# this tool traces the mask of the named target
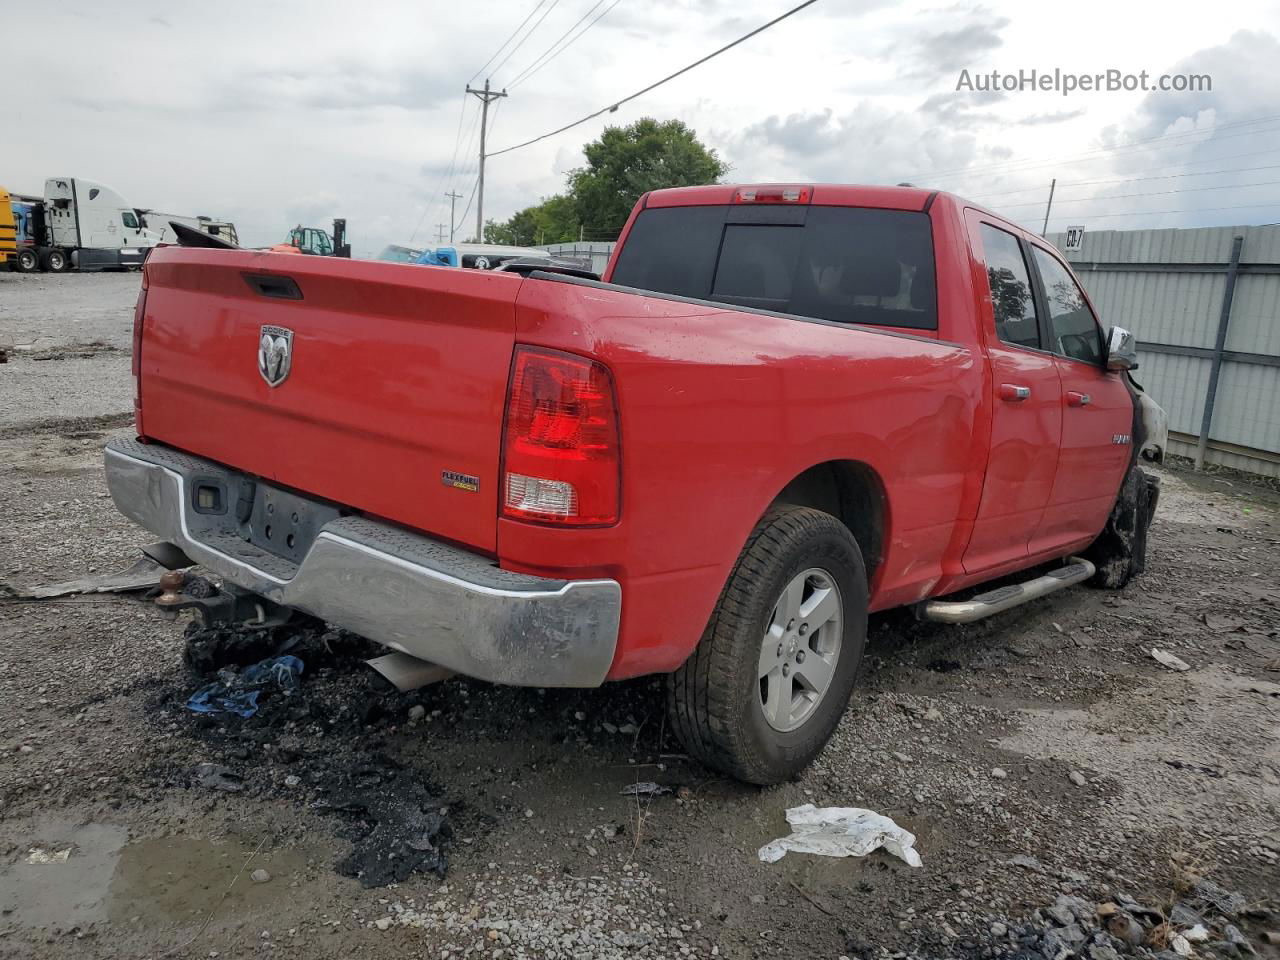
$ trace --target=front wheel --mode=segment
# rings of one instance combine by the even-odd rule
[[[1095,564],[1097,572],[1089,581],[1091,585],[1107,589],[1120,589],[1145,570],[1148,529],[1153,518],[1159,498],[1159,478],[1134,465],[1126,476],[1105,527],[1083,556]]]
[[[738,559],[705,632],[693,654],[668,680],[668,710],[671,723],[690,754],[709,766],[748,782],[767,785],[789,779],[806,767],[827,742],[843,714],[854,685],[866,638],[868,587],[862,555],[847,527],[833,516],[807,507],[782,506],[772,509],[757,525]]]

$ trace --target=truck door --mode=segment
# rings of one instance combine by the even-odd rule
[[[1051,496],[1031,550],[1057,548],[1065,550],[1083,546],[1100,532],[1111,510],[1132,456],[1133,401],[1120,372],[1106,371],[1103,333],[1087,297],[1065,264],[1052,251],[1032,243],[1032,262],[1038,276],[1049,335],[1049,348],[1053,351],[1063,389],[1061,446]]]
[[[1040,305],[1035,295],[1027,245],[1018,235],[973,211],[968,211],[971,248],[986,276],[987,290],[979,316],[991,371],[991,432],[988,461],[979,508],[963,562],[966,572],[990,571],[1003,566],[1014,566],[1028,554],[1053,488],[1062,426],[1062,390],[1056,357],[1045,348]]]

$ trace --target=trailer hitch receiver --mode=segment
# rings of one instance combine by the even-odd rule
[[[190,575],[180,569],[164,573],[160,579],[161,594],[155,601],[157,607],[168,617],[175,619],[179,610],[192,610],[204,625],[243,623],[255,626],[275,626],[287,622],[294,611],[228,582],[219,587],[202,577]]]

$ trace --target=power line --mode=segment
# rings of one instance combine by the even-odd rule
[[[557,46],[598,8],[606,1],[598,0],[595,4],[571,27],[537,59],[528,65],[508,84],[508,88],[512,88],[535,75],[549,63],[555,59],[606,16],[622,0],[616,0],[585,27],[556,50]]]
[[[806,0],[774,19],[702,58],[650,85],[612,104],[569,124],[530,140],[489,154],[492,158],[533,144],[566,131],[589,121],[607,112],[614,112],[621,106],[690,71],[812,5],[818,0]]]
[[[512,33],[482,67],[478,69],[472,77],[467,80],[467,85],[473,82],[505,48],[523,28],[538,10],[542,7],[546,0],[538,0],[538,2],[526,17],[516,28]]]
[[[1074,181],[1061,181],[1059,186],[1086,186],[1144,182],[1158,180],[1205,176],[1229,173],[1236,173],[1280,169],[1280,165],[1234,168],[1225,168],[1218,170],[1129,178]],[[966,199],[980,199],[1010,195],[1018,193],[1043,190],[1043,183],[1038,185],[990,194],[967,195]],[[1275,151],[1263,151],[1269,153]]]
[[[909,175],[901,179],[921,179],[926,177],[965,176],[976,172],[998,170],[1005,172],[1016,172],[1020,169],[1034,169],[1023,164],[1034,163],[1050,166],[1058,166],[1066,162],[1100,155],[1109,156],[1118,152],[1143,147],[1147,144],[1166,144],[1171,141],[1211,134],[1221,130],[1272,122],[1280,119],[1280,114],[1217,125],[1210,131],[1197,130],[1172,133],[1088,151],[1071,157],[1059,159],[1047,158],[1000,161],[972,167],[961,167]],[[1253,135],[1256,130],[1231,136]],[[1216,140],[1228,139],[1230,137],[1220,137]]]
[[[605,1],[597,0],[592,6],[545,50],[513,78],[506,86],[510,88],[515,86],[535,64],[539,63],[585,20]]]
[[[468,158],[473,156],[473,147],[481,118],[481,113],[478,109],[475,117],[468,128],[464,147],[461,152],[462,161],[460,166],[454,169],[452,178],[449,185],[451,190],[456,189],[458,178],[469,179],[477,169],[477,164]]]
[[[480,173],[477,166],[475,178],[472,181],[472,186],[468,193],[468,202],[458,222],[463,223],[465,221],[477,192],[477,188],[480,176]],[[500,99],[494,109],[493,120],[490,126],[496,126],[496,121],[504,101]],[[475,243],[483,242],[482,233],[481,236],[476,238]]]
[[[472,180],[472,187],[468,194],[468,203],[462,214],[461,221],[465,222],[466,218],[471,206],[471,200],[475,195],[475,189],[478,178],[478,173],[476,180]],[[482,238],[477,238],[476,242],[482,242]]]
[[[415,239],[429,210],[434,206],[435,200],[443,183],[451,174],[456,163],[467,102],[467,95],[463,94],[458,120],[458,125],[452,157],[448,166],[438,179],[430,199],[424,207],[422,213],[410,239],[410,244]]]
[[[1060,204],[1067,203],[1096,202],[1155,196],[1162,196],[1211,190],[1232,189],[1240,189],[1259,186],[1270,186],[1280,184],[1280,180],[1274,180],[1255,183],[1214,185],[1171,190],[1139,193],[1077,198],[1056,201]],[[1041,205],[1040,201],[1029,201],[1010,204],[1002,204],[1001,209]]]
[[[558,5],[559,0],[551,0],[550,4],[539,18],[521,39],[491,71],[488,75],[496,74],[506,63],[534,33],[552,10]]]
[[[1173,209],[1146,211],[1136,211],[1082,215],[1071,214],[1074,219],[1087,220],[1127,216],[1153,216],[1171,214],[1211,212],[1245,209],[1252,210],[1280,208],[1280,202],[1271,204],[1250,204],[1207,208]]]
[[[1143,141],[1107,148],[1057,160],[1043,162],[1013,161],[981,167],[970,168],[967,172],[962,169],[939,174],[928,174],[905,178],[910,180],[928,177],[954,175],[962,181],[978,176],[986,179],[1038,169],[1061,167],[1073,163],[1095,162],[1119,156],[1125,156],[1167,146],[1188,146],[1190,142],[1167,143],[1164,138],[1153,138],[1162,142]],[[1215,143],[1244,136],[1256,136],[1260,133],[1276,133],[1280,129],[1263,131],[1251,130],[1213,137],[1211,142]],[[1204,131],[1197,131],[1193,133],[1171,134],[1170,138],[1182,138],[1201,135]],[[1273,122],[1280,117],[1271,117],[1245,122],[1251,124]],[[997,170],[993,168],[1011,164],[1024,164],[1020,166]],[[1215,129],[1225,129],[1237,124],[1225,124]]]

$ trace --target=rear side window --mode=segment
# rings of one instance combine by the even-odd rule
[[[1061,355],[1093,364],[1100,364],[1102,359],[1102,345],[1100,328],[1096,322],[1079,287],[1065,267],[1054,257],[1038,247],[1033,247],[1037,267],[1040,273],[1048,309],[1049,327],[1053,341],[1052,349]]]
[[[725,207],[680,207],[645,210],[638,217],[625,241],[612,277],[614,283],[668,294],[704,299],[709,297],[725,219]]]
[[[746,217],[742,207],[689,207],[651,209],[640,213],[622,249],[612,277],[615,284],[838,322],[933,330],[937,328],[936,283],[931,231],[928,215],[916,212],[833,207],[785,208],[779,216],[796,222],[733,222]]]
[[[981,224],[981,235],[994,316],[996,335],[1003,341],[1012,345],[1040,350],[1041,342],[1037,322],[1035,303],[1027,267],[1018,239],[1008,232],[986,224]]]

